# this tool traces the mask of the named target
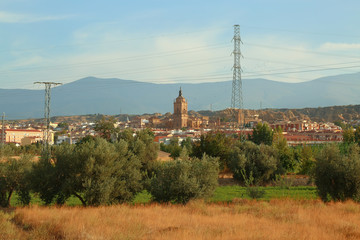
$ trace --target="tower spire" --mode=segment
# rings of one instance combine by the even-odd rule
[[[179,95],[180,96],[182,96],[182,90],[180,86]]]

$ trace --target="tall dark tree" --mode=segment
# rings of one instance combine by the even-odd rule
[[[248,136],[249,140],[259,145],[261,144],[272,145],[273,139],[273,132],[269,125],[266,123],[261,123],[259,122],[253,129],[253,134]]]
[[[218,157],[220,164],[220,169],[227,169],[227,162],[232,151],[232,147],[235,141],[233,138],[227,136],[223,133],[217,133],[211,132],[206,134],[201,135],[200,141],[194,142],[192,155],[198,158],[202,157],[204,153],[209,156],[214,157]]]

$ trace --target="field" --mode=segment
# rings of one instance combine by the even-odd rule
[[[136,205],[121,205],[95,208],[69,207],[37,207],[17,208],[10,212],[0,212],[0,239],[6,239],[155,239],[274,239],[325,239],[329,240],[336,239],[360,239],[360,205],[352,202],[325,204],[318,200],[301,200],[281,199],[265,201],[248,200],[244,199],[233,203],[206,203],[202,201],[194,201],[184,205],[160,205],[156,204]]]
[[[316,187],[310,186],[296,186],[287,188],[281,187],[261,187],[259,188],[265,190],[265,196],[258,200],[266,200],[286,198],[295,199],[312,199],[314,200],[318,198],[316,191]],[[250,199],[246,192],[246,188],[236,185],[231,186],[221,186],[217,187],[213,196],[205,201],[214,203],[219,202],[231,202],[238,199]],[[145,191],[143,191],[136,196],[132,204],[146,203],[150,203],[151,199],[151,194]],[[66,203],[67,206],[80,206],[81,202],[75,197],[71,197]],[[44,205],[39,198],[35,196],[32,196],[32,205]],[[11,202],[11,206],[18,207],[20,206],[19,202],[15,193]]]

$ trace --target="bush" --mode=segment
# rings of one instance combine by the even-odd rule
[[[247,177],[245,170],[246,169],[243,169],[240,171],[243,177],[245,183],[246,189],[246,191],[250,198],[254,199],[258,199],[264,197],[265,193],[265,190],[260,188],[254,181],[255,180],[251,171],[249,177]]]
[[[230,167],[233,173],[234,178],[244,183],[245,183],[244,175],[240,172],[243,168],[245,170],[246,176],[250,176],[250,172],[256,183],[265,183],[271,180],[275,171],[277,170],[278,161],[276,157],[276,151],[273,147],[266,145],[257,145],[251,142],[244,142],[235,147],[231,157],[230,158]]]
[[[352,199],[356,201],[360,201],[360,160],[359,147],[352,145],[348,154],[344,155],[341,154],[337,145],[329,145],[322,150],[317,157],[317,161],[315,171],[315,182],[318,189],[319,195],[323,201],[328,201],[332,200],[337,201],[343,201],[347,199]]]
[[[163,163],[161,163],[156,167],[155,174],[151,181],[150,191],[155,201],[160,202],[185,203],[194,198],[208,197],[213,193],[217,185],[218,173],[218,158],[203,156],[203,159],[180,160]]]

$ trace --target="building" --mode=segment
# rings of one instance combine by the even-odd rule
[[[179,94],[179,95],[174,102],[174,106],[173,123],[173,128],[176,129],[180,129],[184,127],[187,127],[188,119],[188,104],[186,100],[182,95],[182,91],[180,87]]]
[[[18,145],[25,145],[40,141],[43,139],[43,131],[35,129],[5,129],[5,142],[8,143],[14,143]],[[53,144],[54,135],[53,132],[50,132],[50,144]]]

